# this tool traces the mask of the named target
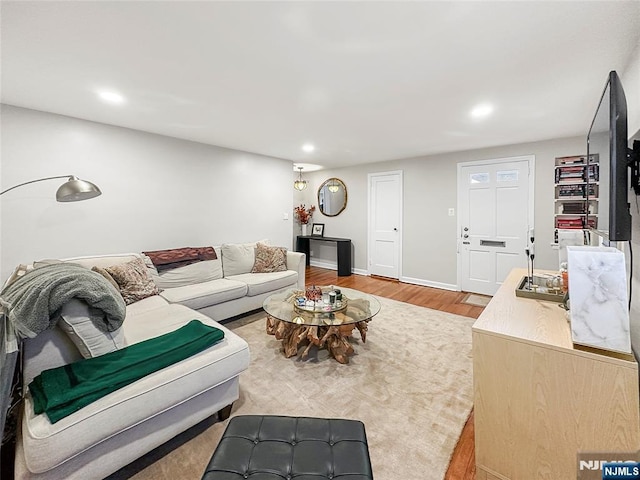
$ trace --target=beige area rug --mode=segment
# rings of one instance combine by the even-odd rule
[[[354,339],[355,354],[348,365],[342,365],[328,357],[326,350],[313,350],[308,360],[286,359],[280,352],[280,342],[265,333],[264,312],[226,325],[249,343],[252,359],[249,369],[241,375],[239,400],[234,404],[232,415],[263,414],[359,419],[365,424],[375,480],[397,480],[440,479],[444,477],[450,458],[472,406],[471,318],[446,313],[381,298],[382,310],[370,323],[366,344]],[[165,445],[153,453],[115,474],[112,478],[159,479],[199,479],[228,423],[211,421],[206,421]]]
[[[476,294],[469,294],[462,300],[461,304],[462,303],[468,304],[476,306],[485,307],[487,306],[492,297]]]

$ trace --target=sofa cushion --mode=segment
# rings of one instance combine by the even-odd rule
[[[22,437],[26,464],[31,472],[40,473],[59,465],[68,459],[113,436],[158,415],[179,404],[219,385],[240,374],[249,365],[249,352],[247,343],[237,335],[205,316],[180,305],[167,305],[125,321],[124,327],[127,343],[133,343],[174,330],[194,319],[223,330],[226,336],[222,341],[202,352],[143,378],[126,387],[111,393],[54,424],[50,423],[45,414],[35,415],[30,394],[26,396],[22,428]],[[39,452],[48,452],[44,456]]]
[[[126,314],[125,321],[126,321],[136,315],[165,306],[170,303],[159,295],[154,295],[131,304],[126,307]]]
[[[250,272],[255,262],[255,244],[223,244],[221,248],[223,263],[224,277]]]
[[[176,268],[159,273],[155,269],[148,269],[152,279],[159,288],[164,289],[179,287],[206,282],[222,278],[222,263],[220,259],[210,260],[202,261],[185,266]]]
[[[119,349],[125,347],[124,332],[122,328],[112,332],[100,331],[90,318],[89,306],[85,301],[74,298],[63,305],[60,312],[60,317],[57,325],[67,334],[84,358],[90,358],[102,355]]]
[[[88,256],[68,258],[62,261],[76,263],[90,269],[94,266],[105,268],[111,266],[126,263],[137,258],[141,258],[141,255],[134,253],[129,254],[116,254],[97,256]]]
[[[251,271],[251,273],[263,273],[278,272],[287,270],[286,259],[287,253],[287,249],[283,247],[273,247],[258,242],[255,249],[255,262]]]
[[[53,328],[47,329],[33,338],[26,339],[23,343],[23,385],[27,385],[38,375],[44,370],[58,367],[81,360],[83,357],[68,335],[57,325]]]
[[[197,310],[204,307],[224,302],[245,296],[247,293],[247,287],[246,283],[223,278],[216,280],[180,287],[165,289],[160,295],[165,299],[171,303],[178,303]]]
[[[250,273],[231,276],[227,279],[245,283],[248,288],[247,296],[254,296],[269,292],[295,284],[298,278],[298,273],[292,270],[288,270],[283,272],[261,273]]]
[[[147,268],[141,258],[137,258],[126,263],[114,265],[104,269],[114,278],[120,288],[120,292],[127,305],[147,297],[158,294],[159,290],[147,272]]]
[[[258,242],[267,245],[269,241],[266,239],[256,242],[239,244],[223,244],[220,249],[222,255],[223,271],[224,277],[252,272],[251,271],[255,262],[255,248]]]

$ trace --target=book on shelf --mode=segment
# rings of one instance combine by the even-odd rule
[[[587,206],[586,202],[569,202],[561,204],[561,214],[583,214],[587,213]]]
[[[599,181],[599,164],[590,164],[590,165],[564,166],[558,166],[555,171],[555,183],[562,183],[578,181]]]
[[[586,185],[582,184],[578,185],[574,184],[569,184],[565,185],[558,185],[558,197],[580,197],[584,198],[586,196],[585,193],[587,190]],[[591,184],[588,186],[589,196],[591,197],[595,196],[595,185]]]
[[[582,155],[578,156],[560,157],[556,158],[556,163],[559,165],[573,165],[577,164],[579,165],[583,165],[587,163],[587,155]],[[590,163],[597,161],[596,155],[590,155]]]
[[[597,224],[597,219],[594,217],[585,217],[556,217],[555,228],[562,229],[577,229],[596,228]]]

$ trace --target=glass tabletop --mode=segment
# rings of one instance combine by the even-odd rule
[[[320,300],[303,304],[297,300],[304,297],[304,291],[295,289],[271,295],[263,303],[263,307],[268,315],[282,321],[304,325],[323,326],[352,324],[369,320],[380,311],[380,304],[376,298],[371,295],[352,289],[341,287],[336,287],[342,294],[342,305],[326,303]],[[333,290],[332,287],[321,287],[323,294]]]

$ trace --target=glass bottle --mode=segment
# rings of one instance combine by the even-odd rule
[[[560,265],[560,272],[562,280],[562,289],[563,293],[567,293],[568,289],[568,266],[567,262],[562,262]]]

